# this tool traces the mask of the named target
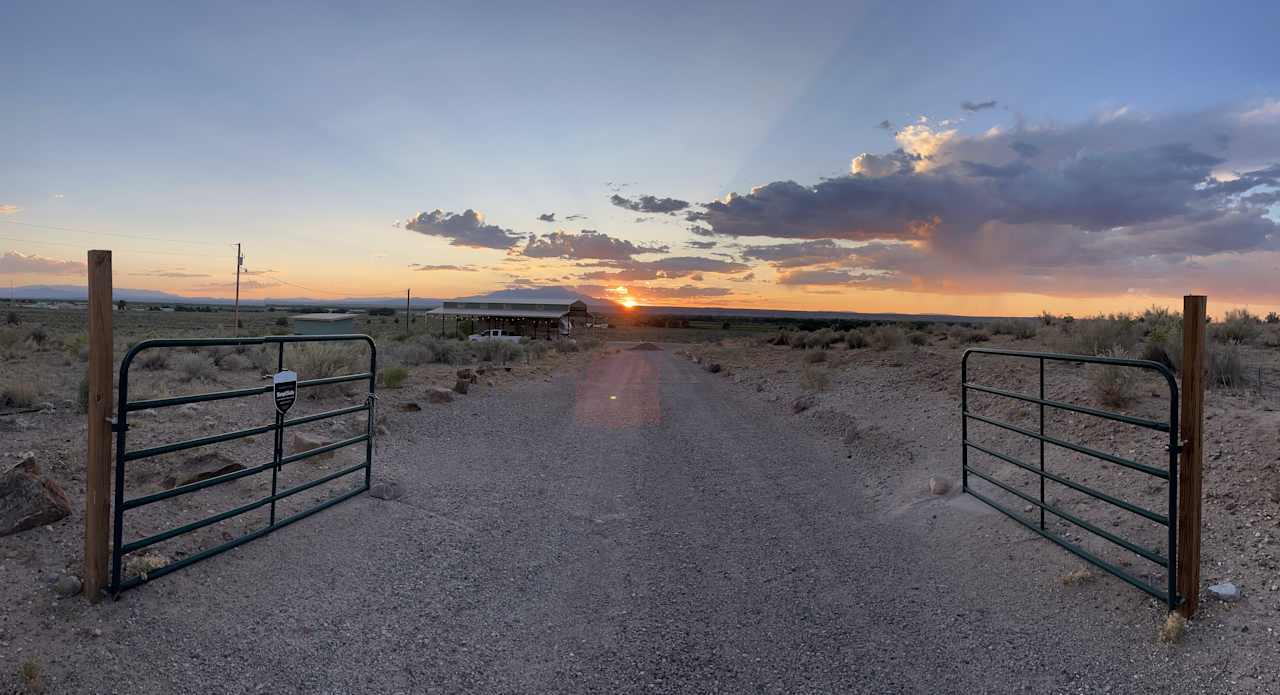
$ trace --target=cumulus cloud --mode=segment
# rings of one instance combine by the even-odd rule
[[[470,272],[477,272],[476,268],[472,266],[462,266],[450,264],[436,265],[421,264],[417,263],[411,263],[408,267],[415,271],[447,271]]]
[[[638,288],[634,291],[643,297],[668,299],[723,297],[733,294],[733,290],[727,288],[700,286],[687,284],[676,287],[650,287]]]
[[[628,240],[613,237],[595,230],[584,229],[576,234],[561,230],[540,237],[532,235],[522,253],[526,256],[538,258],[560,258],[576,260],[595,260],[628,261],[637,255],[655,253],[665,253],[670,249],[666,246],[656,245],[636,244]]]
[[[6,251],[0,258],[0,273],[9,274],[50,275],[78,275],[86,272],[86,263],[78,261],[70,261],[46,257],[14,251]]]
[[[642,195],[634,199],[630,199],[614,193],[610,198],[610,202],[616,206],[636,212],[673,214],[689,207],[690,203],[686,201],[673,198],[662,198],[649,195]]]
[[[1164,116],[1121,114],[1068,125],[1013,127],[970,136],[920,122],[897,133],[898,150],[885,154],[866,153],[855,159],[849,175],[806,185],[780,180],[706,204],[690,214],[698,229],[717,236],[810,240],[814,245],[748,247],[743,255],[786,267],[827,265],[824,275],[791,273],[786,284],[851,284],[937,291],[1040,291],[1061,294],[1105,294],[1140,286],[1146,288],[1183,283],[1175,292],[1185,292],[1187,277],[1209,278],[1201,268],[1225,268],[1229,258],[1241,263],[1266,263],[1267,253],[1280,251],[1280,231],[1273,211],[1280,182],[1280,122],[1268,120],[1272,102]],[[1280,297],[1280,282],[1254,290]],[[1232,286],[1225,278],[1209,287]],[[830,240],[862,243],[842,247]]]
[[[716,247],[718,242],[711,240],[706,241],[694,240],[689,240],[683,243],[686,247],[702,250],[707,250]]]
[[[555,212],[541,214],[537,217],[538,221],[547,222],[555,222]]]
[[[976,112],[989,109],[996,107],[997,103],[995,100],[976,102],[966,100],[961,103],[961,108],[966,111],[971,112]]]
[[[21,208],[15,205],[9,204],[0,204],[0,215],[6,215],[15,214],[21,211]]]
[[[421,234],[449,239],[451,245],[468,247],[506,250],[511,248],[524,237],[508,229],[486,223],[482,213],[469,209],[460,214],[447,212],[437,209],[429,213],[424,212],[403,223],[404,228]]]

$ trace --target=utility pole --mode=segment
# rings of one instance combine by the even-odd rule
[[[405,323],[405,333],[406,337],[410,335],[410,331],[409,324],[411,320],[410,295],[411,289],[406,289],[406,300]]]
[[[239,323],[238,315],[239,311],[240,279],[240,274],[244,259],[241,253],[241,243],[236,243],[237,251],[236,279],[235,284],[234,329],[233,336],[238,337]]]

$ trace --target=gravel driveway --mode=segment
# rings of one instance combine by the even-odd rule
[[[665,352],[623,351],[599,357],[583,373],[470,397],[415,413],[388,413],[393,434],[378,445],[375,478],[399,480],[406,494],[397,502],[363,496],[224,555],[148,584],[96,609],[65,601],[56,613],[76,635],[43,654],[53,692],[622,692],[1053,692],[1215,692],[1233,688],[1211,664],[1192,665],[1184,647],[1158,646],[1153,636],[1160,613],[1136,592],[1107,577],[1088,588],[1064,587],[1054,579],[1075,564],[966,497],[928,495],[893,513],[872,510],[864,496],[864,462],[848,460],[771,410],[735,395],[727,382]]]

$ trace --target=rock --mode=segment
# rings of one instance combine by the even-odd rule
[[[406,402],[399,405],[399,410],[403,412],[418,412],[422,410],[421,406],[415,402]]]
[[[936,495],[944,495],[951,490],[951,483],[945,478],[935,476],[930,478],[928,482],[928,487],[931,494]]]
[[[73,575],[64,575],[55,582],[53,589],[56,594],[62,597],[66,598],[74,596],[80,593],[82,589],[82,583],[80,579]]]
[[[452,402],[454,399],[452,390],[439,387],[429,387],[426,392],[428,402],[434,404],[440,404]]]
[[[1209,593],[1220,600],[1227,602],[1233,602],[1238,600],[1241,596],[1240,589],[1232,582],[1228,581],[1212,585],[1208,587]]]
[[[792,411],[795,415],[801,413],[813,407],[817,404],[817,398],[812,393],[798,398],[792,403]]]
[[[377,499],[388,500],[396,500],[402,496],[402,490],[399,484],[393,481],[384,481],[373,484],[369,491],[369,495]]]
[[[305,452],[325,445],[329,442],[325,442],[316,437],[299,432],[292,435],[290,447],[290,454]],[[331,459],[336,455],[333,451],[303,459],[306,462],[316,463],[323,460]]]
[[[28,529],[52,523],[64,518],[70,514],[70,504],[66,496],[57,484],[41,475],[33,454],[23,454],[19,463],[0,475],[0,536],[10,535]]]
[[[469,386],[471,382],[460,378],[458,379],[453,388],[453,391],[459,394],[467,394],[469,391]]]
[[[244,470],[244,466],[219,452],[209,452],[200,455],[189,457],[180,463],[181,470],[177,474],[166,479],[165,483],[174,482],[170,487],[185,485],[241,470]]]
[[[722,370],[722,366],[719,363],[711,362],[706,364],[704,368],[707,371],[711,373],[718,373]]]

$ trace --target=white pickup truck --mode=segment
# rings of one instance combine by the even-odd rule
[[[477,334],[473,334],[469,336],[469,341],[473,342],[477,342],[489,340],[495,340],[515,343],[519,343],[522,337],[500,329],[490,329]]]

